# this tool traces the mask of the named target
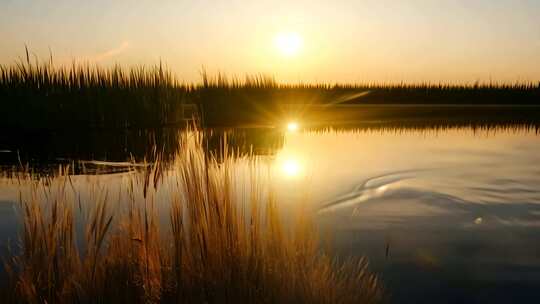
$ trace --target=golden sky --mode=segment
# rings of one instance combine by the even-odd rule
[[[284,82],[398,82],[458,82],[491,81],[507,82],[540,81],[540,1],[469,0],[465,1],[408,0],[398,1],[321,1],[168,1],[52,1],[2,0],[0,4],[0,63],[9,64],[23,56],[25,43],[40,58],[48,58],[51,49],[56,63],[69,63],[73,60],[102,64],[154,64],[162,60],[184,81],[198,81],[202,66],[212,73],[218,71],[237,76],[256,73],[269,74]]]

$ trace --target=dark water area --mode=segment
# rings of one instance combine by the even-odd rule
[[[52,173],[60,167],[69,165],[73,174],[96,173],[109,173],[125,171],[131,164],[152,163],[158,157],[165,163],[174,159],[176,151],[181,148],[179,136],[185,128],[163,128],[161,129],[122,130],[80,130],[8,132],[0,134],[0,167],[5,171],[9,170],[16,171],[29,169],[37,173]],[[205,148],[211,153],[219,157],[225,147],[229,153],[242,154],[267,155],[272,154],[283,146],[284,134],[282,129],[268,128],[248,129],[239,130],[225,129],[208,129],[205,133]]]
[[[20,162],[24,164],[28,163],[32,166],[60,163],[73,160],[97,160],[117,162],[129,160],[131,156],[139,161],[152,154],[155,147],[167,154],[173,153],[177,147],[178,142],[177,138],[178,130],[161,129],[157,132],[153,130],[125,130],[120,131],[100,130],[79,130],[75,128],[58,131],[46,131],[6,132],[0,135],[0,148],[3,152],[2,165],[8,165]]]
[[[310,193],[309,205],[323,234],[329,236],[333,250],[344,256],[365,256],[369,259],[371,270],[378,274],[386,288],[392,303],[534,303],[540,301],[537,289],[540,284],[540,122],[524,114],[497,120],[449,119],[380,121],[376,119],[337,124],[310,123],[298,114],[299,130],[287,130],[286,126],[240,129],[206,129],[205,149],[219,158],[225,151],[258,155],[273,169],[277,196],[283,210],[305,198],[302,193]],[[76,164],[74,183],[85,184],[88,176],[113,186],[122,182],[130,163],[152,162],[159,153],[172,160],[179,146],[178,129],[113,132],[102,131],[96,132],[69,131],[49,133],[3,133],[0,138],[0,164],[4,172],[27,165],[36,172],[49,173],[61,164]],[[15,238],[18,227],[16,210],[17,190],[12,184],[0,184],[0,232],[2,243]],[[348,115],[346,108],[338,115]]]

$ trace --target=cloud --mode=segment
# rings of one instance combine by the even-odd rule
[[[90,56],[86,58],[88,61],[95,62],[99,62],[119,55],[123,53],[128,49],[129,49],[130,45],[129,41],[123,41],[120,45],[116,47],[100,53]]]

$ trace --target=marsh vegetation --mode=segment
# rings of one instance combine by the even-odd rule
[[[426,83],[410,84],[405,83],[391,84],[370,83],[358,84],[281,84],[271,77],[262,75],[248,76],[244,79],[227,77],[221,74],[212,76],[203,71],[201,83],[184,83],[163,65],[126,68],[118,66],[104,68],[88,64],[73,64],[69,66],[54,66],[52,59],[46,63],[32,62],[27,52],[26,60],[9,66],[0,66],[0,98],[3,111],[2,127],[16,130],[27,129],[61,129],[66,127],[119,129],[176,126],[185,124],[185,120],[195,117],[206,126],[277,125],[288,117],[314,113],[316,117],[344,112],[336,105],[407,105],[454,106],[453,112],[444,107],[439,114],[448,117],[470,113],[470,109],[458,108],[454,105],[488,105],[540,106],[540,83],[507,83],[439,84]],[[379,110],[369,107],[354,111],[356,120],[365,119],[360,113],[369,113],[373,119],[408,118],[412,112],[400,108]],[[539,118],[537,108],[524,110],[513,110],[519,116]],[[494,114],[477,108],[472,118],[504,114],[507,109]],[[431,112],[413,110],[413,118],[429,118]],[[516,115],[508,112],[507,116]]]
[[[368,270],[364,259],[336,259],[320,239],[316,228],[299,201],[297,213],[286,221],[276,203],[272,189],[259,181],[261,175],[256,166],[258,159],[253,156],[222,155],[219,160],[203,150],[201,132],[187,132],[180,137],[182,149],[175,155],[174,161],[166,166],[158,160],[149,167],[134,168],[121,188],[113,191],[101,184],[92,184],[87,195],[81,195],[79,184],[71,179],[68,167],[49,178],[36,178],[23,171],[9,180],[29,190],[21,192],[20,201],[21,230],[19,247],[13,247],[13,256],[7,258],[8,281],[2,288],[5,299],[15,303],[67,303],[110,302],[151,303],[221,303],[225,302],[266,303],[372,303],[382,300],[382,286]],[[250,178],[247,193],[237,193],[238,183],[231,164],[240,160],[247,166]],[[162,185],[167,183],[166,199],[159,202],[156,198]]]

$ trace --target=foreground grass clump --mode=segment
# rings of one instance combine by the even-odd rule
[[[27,198],[22,198],[23,227],[21,252],[8,262],[10,287],[4,293],[12,295],[11,301],[25,303],[173,303],[371,303],[380,301],[382,294],[376,278],[367,271],[365,260],[338,262],[323,251],[317,237],[317,232],[305,214],[286,224],[280,215],[271,191],[253,176],[247,195],[237,195],[232,163],[237,160],[230,157],[220,157],[220,162],[204,154],[198,132],[182,137],[182,147],[171,170],[163,170],[158,164],[145,173],[129,179],[125,198],[112,201],[113,194],[98,186],[92,187],[89,197],[90,206],[81,201],[77,186],[68,175],[38,183]],[[256,159],[244,158],[252,175],[257,176]],[[158,190],[166,185],[167,202],[157,203]],[[167,210],[168,220],[164,220],[161,210]],[[40,193],[44,195],[47,199],[40,199]]]

